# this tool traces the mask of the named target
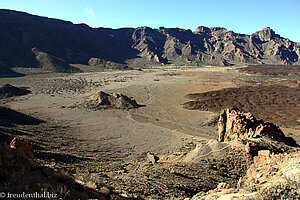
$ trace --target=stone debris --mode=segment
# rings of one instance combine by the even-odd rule
[[[158,162],[159,158],[159,157],[152,153],[147,153],[147,158],[150,163],[154,164]]]

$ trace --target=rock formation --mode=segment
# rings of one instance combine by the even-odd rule
[[[5,143],[1,143],[0,148],[0,190],[2,195],[15,194],[21,194],[25,192],[27,196],[30,194],[32,195],[30,199],[35,199],[39,196],[33,196],[33,194],[56,195],[54,196],[44,196],[44,198],[51,199],[61,198],[74,199],[78,198],[83,199],[89,198],[96,199],[104,199],[102,200],[110,199],[110,193],[106,191],[99,190],[89,188],[73,179],[65,170],[55,170],[51,168],[43,166],[38,166],[38,164],[33,161],[33,155],[32,144],[23,139],[16,138],[11,141],[10,147]],[[64,191],[57,190],[57,188],[64,188]],[[119,199],[118,195],[114,195],[114,198]],[[9,200],[9,196],[6,196]]]
[[[31,170],[31,169],[34,165],[34,163],[32,159],[33,157],[33,153],[31,156],[31,151],[29,151],[30,145],[23,140],[24,144],[26,143],[26,145],[21,146],[21,147],[12,145],[13,148],[11,148],[7,145],[5,144],[1,144],[0,147],[0,153],[1,151],[0,158],[0,162],[1,180],[5,182],[9,181],[10,177],[18,173],[22,175]],[[27,156],[26,154],[23,150],[27,151]],[[31,145],[31,150],[32,150],[32,146]]]
[[[121,109],[129,109],[141,107],[138,105],[136,101],[122,94],[118,93],[109,94],[102,91],[99,91],[92,95],[82,102],[74,104],[70,107],[84,108],[91,109],[104,109],[108,108]]]
[[[89,66],[98,67],[96,68],[105,69],[113,69],[124,70],[129,68],[128,66],[124,64],[118,63],[111,61],[100,58],[90,58],[88,62]]]
[[[158,156],[157,156],[153,153],[147,153],[147,161],[148,159],[149,163],[154,164],[158,162],[159,158]]]
[[[237,139],[241,139],[256,138],[265,136],[274,139],[281,140],[285,137],[282,131],[277,126],[272,123],[267,123],[258,120],[254,117],[252,113],[239,111],[238,109],[227,109],[222,111],[219,118],[218,127],[219,141],[222,142],[227,141],[231,141]]]
[[[8,97],[19,96],[26,95],[32,92],[26,89],[16,87],[10,84],[7,84],[1,87],[0,88],[0,98],[4,98]]]
[[[39,64],[39,67],[43,69],[55,72],[64,72],[62,73],[71,72],[79,72],[81,71],[77,68],[71,66],[62,59],[59,58],[50,54],[41,51],[37,48],[35,46],[32,50],[32,51],[35,55],[35,57]]]
[[[277,147],[277,143],[282,143],[288,146],[297,147],[299,146],[296,143],[292,138],[286,137],[279,127],[269,122],[265,122],[262,120],[258,120],[254,117],[252,113],[239,111],[239,110],[235,108],[223,110],[220,116],[218,126],[219,142],[225,142],[238,141],[245,145],[249,152],[249,153],[256,154],[258,150],[265,149],[269,149],[273,151],[279,150],[283,146]]]
[[[271,152],[267,150],[257,152],[258,156],[254,157],[254,162],[247,171],[246,175],[240,179],[238,184],[238,188],[219,187],[206,193],[200,193],[194,196],[191,200],[202,200],[207,199],[211,200],[222,199],[242,199],[246,200],[259,199],[300,199],[300,170],[299,166],[300,162],[300,151],[295,152],[290,154],[279,154],[275,155],[270,153]]]
[[[33,161],[34,156],[33,151],[33,147],[31,143],[30,143],[26,140],[18,138],[14,138],[11,142],[10,144],[10,148],[14,149],[18,149],[22,151],[23,152],[24,152],[25,157],[28,158],[28,159]]]
[[[252,113],[247,112],[243,112],[235,108],[223,110],[221,114],[218,125],[219,131],[219,140],[235,147],[241,147],[248,151],[251,155],[258,155],[253,157],[253,164],[247,170],[246,175],[239,179],[237,187],[232,188],[226,183],[220,183],[216,189],[205,192],[201,192],[194,196],[191,200],[205,200],[228,199],[242,199],[246,200],[259,199],[300,199],[300,164],[300,149],[293,139],[285,137],[281,129],[272,123],[267,123],[261,120],[257,120]]]
[[[0,37],[3,42],[0,45],[0,61],[2,61],[10,66],[20,66],[33,67],[41,64],[41,61],[46,62],[60,58],[59,63],[63,60],[69,63],[87,64],[91,58],[97,58],[134,67],[168,64],[189,65],[225,65],[245,63],[264,64],[299,64],[300,48],[300,44],[281,37],[268,27],[251,35],[239,34],[221,27],[211,27],[211,28],[200,26],[194,31],[177,28],[165,28],[153,29],[149,27],[113,29],[105,28],[92,28],[86,25],[78,24],[72,24],[71,22],[36,16],[21,12],[1,9],[0,14],[1,30]],[[48,53],[38,57],[38,63],[36,60],[36,55],[30,51],[34,46]],[[17,37],[11,37],[12,34]]]
[[[276,182],[285,181],[289,181],[290,178],[290,183],[295,183],[299,185],[300,183],[300,169],[299,165],[300,161],[300,151],[295,152],[290,154],[276,154],[278,155],[271,154],[271,152],[267,150],[263,150],[258,152],[258,156],[254,157],[254,162],[247,171],[246,176],[242,178],[239,182],[238,187],[253,187],[258,184],[264,184],[269,183],[276,184]]]
[[[107,61],[103,59],[99,58],[91,58],[90,60],[89,58],[88,64],[91,66],[97,66],[95,67],[103,66],[101,67],[105,66],[105,64]]]

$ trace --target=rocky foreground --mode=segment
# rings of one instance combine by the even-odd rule
[[[247,171],[246,175],[239,180],[237,187],[231,188],[227,183],[220,183],[217,188],[206,193],[200,193],[194,196],[191,200],[202,200],[231,199],[253,200],[258,199],[300,199],[300,171],[299,167],[300,161],[300,153],[299,151],[288,154],[287,153],[279,154],[272,154],[267,150],[258,151],[258,156],[254,157],[254,162]]]
[[[280,128],[273,124],[258,120],[250,113],[243,112],[236,109],[226,109],[220,114],[219,125],[219,141],[215,140],[200,144],[190,151],[179,154],[166,154],[156,155],[150,152],[144,157],[132,163],[117,165],[103,161],[89,161],[84,163],[91,174],[82,172],[80,176],[90,177],[83,180],[77,174],[69,174],[70,166],[66,165],[69,170],[62,168],[53,168],[40,161],[48,157],[41,157],[42,154],[50,156],[49,151],[43,152],[41,141],[34,139],[34,145],[22,139],[25,135],[12,140],[9,146],[5,144],[1,145],[0,163],[1,177],[1,191],[15,193],[20,191],[57,193],[59,197],[66,198],[129,199],[147,199],[152,198],[175,199],[189,196],[193,199],[216,199],[220,198],[237,199],[272,199],[280,198],[299,199],[300,169],[299,145],[291,138],[285,137]],[[103,179],[95,181],[92,175],[97,166],[103,169]],[[14,126],[21,121],[13,121]],[[1,135],[9,136],[1,130]],[[38,155],[38,165],[34,154]],[[11,141],[7,137],[5,141]],[[64,137],[66,143],[68,138]],[[34,153],[33,145],[36,149]],[[75,166],[71,165],[75,171]],[[74,162],[70,159],[69,163]],[[46,123],[41,121],[38,123]],[[8,131],[13,129],[5,129]]]
[[[300,199],[300,191],[300,146],[291,138],[285,137],[280,128],[272,123],[266,123],[261,120],[257,120],[251,113],[242,112],[237,109],[227,109],[221,113],[218,126],[219,128],[219,141],[223,142],[227,141],[230,145],[242,148],[249,154],[254,155],[253,159],[253,163],[248,169],[245,176],[240,178],[236,187],[231,187],[226,183],[220,183],[217,188],[206,193],[199,193],[191,199],[195,200],[236,199],[250,200],[255,199]]]
[[[39,198],[39,196],[32,196],[35,195],[45,195],[41,198],[57,199],[59,198],[66,199],[104,199],[102,200],[116,198],[117,195],[111,194],[110,189],[106,187],[102,187],[95,191],[95,184],[88,182],[84,183],[73,178],[63,169],[57,170],[47,167],[38,165],[34,160],[33,145],[24,139],[14,138],[9,145],[5,144],[1,144],[0,149],[0,169],[1,185],[0,183],[1,192],[4,192],[7,198],[9,198],[8,194],[21,194],[24,192],[31,195],[30,199]],[[117,199],[122,199],[122,197],[118,197]]]

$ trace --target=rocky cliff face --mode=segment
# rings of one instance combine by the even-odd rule
[[[266,123],[261,120],[257,120],[251,113],[243,112],[236,109],[226,109],[221,113],[218,125],[219,131],[219,140],[235,147],[240,147],[244,145],[245,149],[250,153],[256,150],[256,154],[253,158],[253,163],[247,170],[245,176],[240,178],[236,187],[230,188],[228,183],[222,182],[213,190],[206,192],[201,192],[194,196],[191,200],[206,200],[229,199],[241,199],[245,200],[262,199],[299,199],[300,195],[299,185],[300,183],[300,171],[299,167],[300,159],[300,154],[299,147],[292,138],[285,137],[281,130],[277,126],[272,123]]]
[[[225,28],[214,27],[210,28],[201,26],[194,31],[176,28],[165,28],[153,29],[148,27],[115,29],[103,28],[92,28],[84,24],[73,24],[70,22],[31,15],[26,13],[1,9],[0,14],[0,61],[9,66],[37,66],[38,64],[34,54],[30,51],[34,46],[42,51],[64,60],[68,63],[74,63],[87,64],[90,58],[97,58],[124,64],[132,64],[136,60],[146,65],[169,64],[192,65],[200,65],[204,64],[213,65],[226,65],[242,63],[277,64],[292,64],[299,63],[300,49],[300,44],[281,37],[268,27],[251,35],[241,34],[226,30]]]
[[[224,109],[220,115],[218,126],[219,142],[229,142],[234,143],[238,146],[242,146],[248,154],[255,155],[261,150],[268,150],[275,153],[282,152],[295,151],[295,148],[300,147],[292,137],[286,137],[279,127],[271,122],[265,122],[262,120],[257,120],[253,114],[249,112],[244,112],[235,108],[233,109]]]

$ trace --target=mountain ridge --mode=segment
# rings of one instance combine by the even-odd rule
[[[26,67],[38,67],[39,64],[31,50],[33,48],[37,48],[44,52],[64,60],[68,63],[81,64],[87,64],[91,58],[98,58],[135,67],[148,67],[154,65],[164,65],[166,64],[199,66],[204,65],[222,65],[224,66],[238,64],[281,64],[286,65],[299,64],[300,48],[300,44],[292,41],[277,34],[269,27],[265,28],[250,35],[242,34],[233,32],[221,27],[211,27],[199,26],[194,32],[188,29],[174,28],[166,28],[162,27],[155,29],[148,27],[111,29],[112,28],[92,28],[85,24],[73,24],[72,22],[33,15],[23,12],[10,10],[0,9],[0,61],[11,67],[17,66]]]

